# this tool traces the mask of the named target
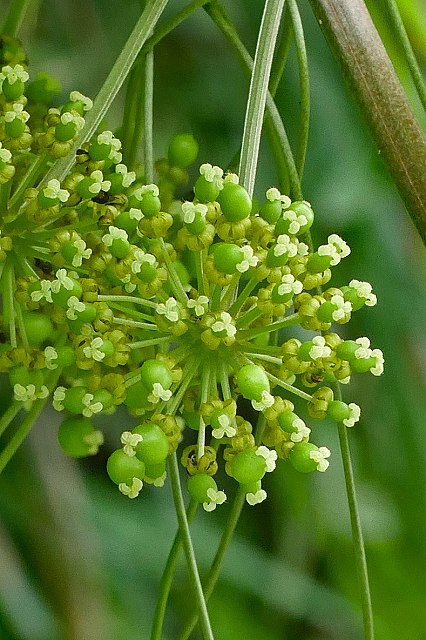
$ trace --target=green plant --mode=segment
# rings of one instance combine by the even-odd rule
[[[167,597],[179,548],[184,545],[204,638],[213,638],[206,605],[244,500],[253,505],[267,497],[260,480],[275,467],[276,457],[287,458],[299,472],[326,471],[330,452],[309,442],[310,431],[289,399],[294,396],[306,400],[311,418],[330,417],[338,423],[362,591],[366,638],[374,637],[365,559],[346,430],[359,420],[359,406],[342,402],[338,382],[348,382],[352,372],[381,374],[384,360],[379,349],[372,350],[368,339],[344,340],[330,330],[332,323],[347,324],[353,311],[376,303],[370,284],[354,279],[341,288],[322,289],[331,278],[331,271],[351,250],[336,233],[314,251],[309,231],[315,217],[311,205],[303,200],[300,184],[307,144],[309,87],[303,37],[296,3],[288,3],[302,71],[302,136],[295,162],[269,88],[277,85],[280,69],[269,79],[283,2],[267,1],[253,64],[219,3],[209,3],[206,10],[227,35],[252,74],[237,175],[204,162],[194,186],[195,198],[176,198],[197,155],[197,143],[188,133],[171,139],[168,158],[157,163],[158,180],[155,184],[152,156],[152,45],[190,11],[205,3],[195,2],[156,32],[156,23],[167,2],[149,2],[95,102],[76,92],[59,109],[49,109],[54,84],[46,76],[35,79],[26,92],[25,54],[16,40],[5,38],[3,79],[4,111],[1,200],[6,211],[2,228],[2,276],[4,344],[1,363],[9,375],[15,398],[0,422],[4,431],[20,412],[27,412],[0,456],[2,470],[25,437],[51,394],[55,409],[80,417],[66,417],[58,435],[65,452],[77,457],[96,452],[103,438],[90,419],[123,404],[143,422],[121,435],[121,448],[110,454],[107,473],[125,496],[136,498],[144,482],[163,485],[167,458],[180,529],[167,565],[151,638],[160,638]],[[217,453],[222,446],[226,472],[240,484],[210,579],[202,592],[188,524],[200,502],[208,512],[227,497],[216,485]],[[271,187],[258,205],[252,198],[265,105],[284,183],[290,182],[290,197]],[[122,134],[124,147],[110,130],[99,130],[104,115],[139,54],[129,85]],[[176,453],[184,425],[198,434],[181,454],[192,500],[185,514]],[[144,94],[144,166],[135,157],[141,134],[129,115]],[[280,340],[279,332],[295,325],[324,335]],[[5,25],[12,35],[24,4],[14,3]],[[260,417],[254,435],[247,414],[250,402]],[[145,74],[135,73],[143,64]]]

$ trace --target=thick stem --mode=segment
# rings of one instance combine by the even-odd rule
[[[378,33],[373,23],[363,0],[310,0],[314,12],[333,52],[370,128],[371,133],[395,183],[410,215],[422,239],[426,244],[426,138],[408,102],[407,98]]]
[[[144,107],[144,157],[145,179],[146,183],[151,184],[154,179],[153,144],[153,93],[154,71],[154,56],[153,49],[146,54],[145,63]]]

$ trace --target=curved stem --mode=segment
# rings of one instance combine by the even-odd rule
[[[303,173],[308,142],[310,119],[310,89],[309,72],[307,56],[302,22],[296,0],[287,0],[295,38],[297,55],[299,70],[300,94],[300,136],[296,159],[296,165],[299,179],[302,180]]]
[[[161,640],[162,631],[167,604],[179,553],[182,546],[182,538],[180,528],[175,536],[173,543],[168,556],[160,584],[160,591],[157,602],[152,626],[150,640]],[[198,508],[198,504],[192,500],[188,506],[186,513],[188,523],[191,523],[194,516]]]
[[[282,12],[284,5],[284,0],[266,0],[259,33],[251,78],[242,142],[239,172],[241,183],[251,196],[253,194],[261,135],[265,110],[266,100],[273,55],[275,47]]]
[[[21,404],[15,401],[6,409],[4,414],[0,417],[0,436],[1,436],[21,409]]]
[[[356,493],[347,429],[343,423],[338,423],[337,426],[345,479],[348,504],[349,509],[354,549],[359,582],[360,581],[365,640],[374,640],[374,631],[373,616],[365,549]],[[339,385],[334,385],[333,389],[337,400],[341,400],[341,393]]]
[[[426,88],[422,73],[419,66],[413,50],[395,0],[385,0],[389,15],[391,19],[394,30],[397,33],[404,51],[413,81],[417,91],[419,98],[424,109],[426,112]]]
[[[193,587],[200,619],[200,624],[204,640],[214,640],[209,618],[205,599],[200,579],[195,557],[194,551],[184,504],[180,481],[178,463],[176,453],[174,453],[170,456],[169,467],[173,496],[177,516],[189,572],[191,582]]]

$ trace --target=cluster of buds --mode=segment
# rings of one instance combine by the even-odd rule
[[[355,311],[377,303],[370,284],[353,279],[345,286],[326,288],[335,267],[351,252],[345,241],[334,233],[316,250],[310,249],[306,238],[315,216],[308,201],[293,201],[274,187],[267,191],[264,201],[257,207],[236,174],[226,173],[219,167],[202,163],[190,200],[178,201],[173,194],[198,154],[193,136],[176,136],[170,147],[168,160],[158,163],[159,184],[148,184],[122,163],[121,144],[111,131],[100,131],[77,152],[73,166],[62,183],[46,174],[56,159],[69,153],[92,101],[75,91],[61,108],[50,108],[51,86],[45,76],[31,82],[22,64],[8,65],[1,70],[0,127],[0,166],[1,200],[7,206],[0,225],[0,246],[3,342],[0,349],[0,371],[8,373],[15,401],[26,412],[49,396],[55,409],[65,415],[59,430],[59,443],[70,456],[95,455],[103,439],[93,421],[123,405],[138,421],[136,428],[117,435],[118,449],[108,458],[107,473],[123,494],[134,499],[145,484],[164,485],[167,459],[185,438],[181,460],[188,473],[188,493],[209,512],[227,499],[218,488],[215,477],[221,468],[239,484],[252,506],[266,499],[262,478],[274,469],[278,458],[289,461],[299,472],[326,471],[331,451],[311,442],[311,428],[294,411],[293,398],[302,398],[312,419],[331,418],[351,428],[360,418],[359,406],[334,399],[332,388],[337,382],[348,383],[353,373],[383,373],[383,355],[364,337],[344,341],[332,328],[348,322]],[[262,416],[263,433],[244,418],[249,403],[250,415]],[[299,325],[298,338],[291,337],[292,326]]]

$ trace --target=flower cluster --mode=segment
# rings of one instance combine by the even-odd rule
[[[107,473],[123,494],[135,499],[145,482],[162,487],[166,478],[166,460],[184,438],[180,460],[188,472],[188,493],[209,512],[227,499],[214,480],[220,466],[242,487],[251,506],[266,499],[261,479],[275,468],[277,458],[288,460],[299,472],[326,471],[331,451],[311,442],[311,429],[296,412],[291,398],[302,398],[312,419],[330,418],[351,428],[360,418],[360,407],[334,398],[333,384],[348,383],[353,373],[383,373],[383,355],[364,337],[345,341],[334,331],[335,325],[348,323],[353,312],[377,302],[370,284],[354,279],[342,287],[328,286],[334,268],[351,252],[345,241],[334,233],[314,251],[306,238],[315,216],[308,201],[295,201],[271,187],[258,207],[234,174],[227,174],[219,167],[202,163],[190,200],[175,200],[174,192],[187,178],[186,169],[197,157],[197,144],[191,136],[176,136],[171,143],[168,160],[158,162],[159,184],[148,184],[122,163],[121,143],[111,131],[100,131],[77,152],[73,166],[62,183],[48,175],[54,161],[70,153],[92,101],[75,91],[61,108],[50,107],[52,82],[45,74],[29,83],[28,73],[22,63],[2,67],[0,109],[0,197],[5,209],[0,226],[0,247],[3,341],[0,351],[0,371],[8,373],[16,401],[26,411],[51,396],[54,408],[65,415],[59,430],[59,443],[73,457],[96,454],[103,436],[91,420],[122,406],[139,419],[136,428],[116,436],[119,446],[108,459]],[[289,336],[289,328],[297,324],[306,332],[305,340]],[[243,415],[262,416],[257,431]]]

